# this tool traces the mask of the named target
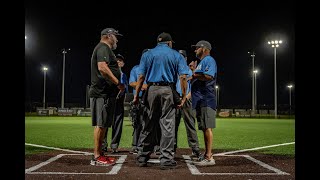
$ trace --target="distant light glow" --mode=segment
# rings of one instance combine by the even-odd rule
[[[273,41],[268,41],[268,44],[271,44],[271,47],[275,48],[279,47],[282,42],[282,40],[271,40]]]
[[[291,85],[286,86],[291,89],[291,88],[294,86],[290,84]]]
[[[218,89],[219,87],[220,86],[216,85],[215,88]]]
[[[258,70],[254,70],[253,73],[257,74],[258,72]]]
[[[43,67],[43,71],[47,71],[49,69],[47,67]]]
[[[27,36],[25,36],[25,41],[27,38]]]

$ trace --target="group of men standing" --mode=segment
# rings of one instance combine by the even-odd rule
[[[137,117],[138,121],[134,128],[132,153],[137,153],[137,164],[141,167],[147,166],[150,156],[155,150],[159,150],[160,165],[160,169],[170,169],[175,168],[177,164],[174,158],[178,142],[177,134],[182,114],[186,127],[189,147],[192,149],[192,155],[198,158],[193,164],[201,166],[210,166],[215,164],[212,151],[213,135],[212,130],[215,126],[216,107],[215,86],[217,75],[217,68],[215,60],[210,56],[211,46],[209,42],[202,40],[195,45],[195,53],[200,62],[197,67],[195,60],[187,66],[187,55],[185,50],[181,50],[177,51],[172,48],[174,42],[170,34],[163,32],[157,38],[157,46],[151,49],[145,49],[142,53],[140,64],[133,67],[130,74],[129,85],[134,88],[134,98],[132,102],[139,109]],[[89,93],[90,97],[90,106],[92,110],[92,126],[94,126],[94,154],[90,164],[109,165],[115,163],[115,158],[106,155],[103,150],[103,146],[107,146],[107,143],[103,141],[106,137],[108,127],[113,127],[111,147],[115,153],[118,147],[122,131],[123,115],[123,106],[119,109],[124,100],[123,95],[128,85],[125,75],[121,71],[119,62],[113,52],[116,49],[118,40],[116,36],[123,36],[118,31],[112,28],[106,28],[101,33],[101,40],[95,48],[91,60],[91,84]],[[200,152],[199,143],[197,133],[195,126],[195,119],[197,119],[198,125],[198,129],[203,131],[204,137],[205,151],[202,155]]]

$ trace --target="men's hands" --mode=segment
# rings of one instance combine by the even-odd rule
[[[189,64],[189,68],[193,71],[196,69],[197,65],[197,61],[195,61],[197,60],[193,61]]]
[[[139,103],[139,97],[135,95],[134,96],[132,103],[135,105],[138,105]]]
[[[177,109],[181,109],[183,106],[186,100],[186,97],[185,97],[181,99],[181,102],[178,106],[177,104]]]
[[[147,84],[143,84],[141,90],[145,90],[149,87],[148,86]]]
[[[117,87],[119,90],[124,91],[126,87],[124,84],[119,84]]]

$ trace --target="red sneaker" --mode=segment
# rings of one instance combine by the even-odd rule
[[[103,156],[109,161],[112,162],[112,163],[116,161],[116,158],[107,156],[108,155]]]
[[[97,157],[99,158],[94,158],[94,159],[96,162],[96,164],[100,165],[104,165],[108,166],[106,165],[111,165],[115,164],[115,160],[114,159],[110,159],[110,157],[102,156]]]

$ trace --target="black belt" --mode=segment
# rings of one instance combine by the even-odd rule
[[[149,81],[148,86],[169,86],[174,84],[175,83],[163,82],[150,82]]]

